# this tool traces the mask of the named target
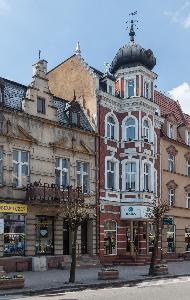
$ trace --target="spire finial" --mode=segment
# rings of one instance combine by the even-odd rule
[[[134,27],[135,29],[135,26],[138,30],[138,28],[136,24],[138,21],[139,20],[134,20],[133,18],[137,13],[137,11],[135,11],[129,14],[131,17],[132,15],[132,19],[130,21],[130,29],[129,34],[131,43],[132,42],[134,42],[134,38],[136,34],[135,33]],[[128,22],[129,21],[125,22],[128,23]],[[127,28],[128,30],[128,27]]]
[[[80,55],[81,53],[80,47],[80,43],[78,42],[77,41],[76,49],[75,53],[77,54],[75,55]]]
[[[41,50],[38,51],[39,61],[41,58]]]

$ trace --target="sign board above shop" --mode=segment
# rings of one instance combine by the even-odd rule
[[[148,206],[138,205],[129,206],[131,205],[124,205],[126,206],[121,206],[121,219],[148,219],[150,215],[151,211],[151,207]]]
[[[27,214],[27,205],[22,204],[6,203],[0,203],[0,213],[10,213],[23,214]]]

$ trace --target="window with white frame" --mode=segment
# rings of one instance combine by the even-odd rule
[[[146,138],[149,142],[150,136],[150,129],[148,120],[144,120],[143,125],[143,136],[145,140]]]
[[[134,162],[130,162],[132,163],[127,163],[126,166],[126,190],[129,191],[135,191],[136,187],[136,163]]]
[[[107,188],[109,189],[113,189],[113,191],[116,187],[116,163],[114,161],[108,160],[107,163]]]
[[[174,139],[174,125],[173,124],[169,124],[169,138]]]
[[[4,184],[3,183],[3,149],[4,148],[0,147],[0,185]]]
[[[186,171],[187,169],[186,174],[188,176],[190,176],[190,159],[187,159],[186,162]]]
[[[127,97],[133,97],[135,94],[135,83],[134,79],[130,79],[126,81],[127,91]]]
[[[187,132],[187,145],[190,146],[190,132]]]
[[[169,189],[168,193],[168,197],[169,205],[172,206],[174,205],[175,201],[175,189]]]
[[[126,122],[125,125],[125,138],[127,141],[134,140],[135,138],[135,134],[136,136],[135,131],[137,130],[135,124],[136,126],[135,121],[135,119],[131,117],[129,117]]]
[[[13,152],[13,182],[14,186],[19,187],[23,187],[27,185],[29,178],[29,152],[27,151],[18,150],[14,149]]]
[[[169,154],[168,159],[168,171],[170,172],[174,172],[175,170],[175,156],[171,154]]]
[[[148,99],[149,99],[149,83],[148,82],[144,82],[144,97]]]
[[[117,223],[114,221],[108,220],[104,222],[104,254],[107,255],[115,255],[117,252]]]
[[[64,158],[56,158],[55,169],[56,184],[64,189],[69,185],[69,163],[68,159]]]
[[[144,165],[144,190],[146,191],[150,191],[151,181],[151,168],[150,164],[146,163]]]
[[[107,119],[107,125],[106,123],[107,129],[107,138],[114,139],[115,139],[116,134],[115,130],[116,132],[116,124],[114,118],[112,116],[108,116]]]
[[[186,195],[186,204],[187,202],[186,207],[189,208],[190,208],[190,192],[187,192]]]
[[[77,186],[83,187],[82,188],[83,192],[85,193],[89,193],[90,189],[89,184],[89,163],[83,162],[77,162]]]

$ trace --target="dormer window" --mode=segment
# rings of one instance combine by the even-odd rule
[[[127,97],[132,97],[136,94],[134,92],[135,84],[134,79],[130,79],[128,80],[127,81],[127,86],[126,84],[127,88]]]
[[[38,98],[37,99],[37,112],[41,114],[45,114],[45,99],[40,97]]]
[[[144,82],[144,97],[148,99],[149,99],[149,83],[148,82]]]
[[[169,124],[169,138],[174,139],[174,126],[171,124]]]

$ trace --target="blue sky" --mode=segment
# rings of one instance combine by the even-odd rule
[[[189,52],[190,44],[190,0],[116,0],[118,1],[108,0],[0,0],[0,76],[8,78],[25,84],[29,84],[31,80],[32,65],[38,58],[38,50],[42,49],[42,57],[48,61],[49,69],[53,67],[74,53],[77,40],[80,41],[82,55],[87,63],[101,70],[104,70],[104,62],[111,62],[118,49],[128,42],[128,34],[125,22],[129,17],[129,13],[134,10],[138,10],[139,29],[137,32],[136,41],[146,48],[151,48],[157,59],[157,65],[154,70],[159,76],[157,82],[158,89],[166,93],[170,91],[171,96],[179,99],[182,106],[185,110],[190,110],[188,102],[190,101],[190,78],[189,74],[190,66]]]

